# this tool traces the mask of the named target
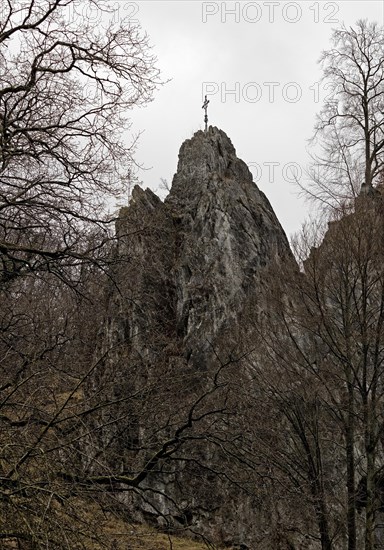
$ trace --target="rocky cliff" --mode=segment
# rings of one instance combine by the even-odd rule
[[[222,130],[210,126],[207,132],[199,131],[181,145],[177,170],[169,194],[163,203],[150,189],[134,188],[129,206],[121,210],[117,225],[118,243],[117,258],[121,261],[115,275],[118,283],[110,289],[110,305],[103,338],[103,348],[113,349],[115,379],[114,394],[117,399],[142,392],[139,402],[131,400],[122,415],[122,430],[112,438],[115,460],[121,460],[124,471],[133,470],[138,454],[146,455],[172,432],[172,426],[181,426],[183,416],[188,416],[202,392],[212,387],[212,394],[218,391],[217,370],[237,354],[243,352],[241,341],[245,318],[251,304],[256,314],[263,309],[263,296],[266,283],[263,273],[271,263],[282,263],[291,257],[287,238],[268,200],[256,185],[246,164],[238,158],[232,142]],[[228,544],[252,544],[251,532],[256,525],[251,497],[239,497],[239,483],[231,484],[215,475],[217,463],[230,462],[228,451],[217,451],[217,422],[214,436],[212,426],[206,423],[190,436],[186,454],[178,454],[178,462],[146,480],[143,487],[155,489],[154,493],[136,506],[147,518],[177,516],[181,525],[189,525],[206,535]],[[236,393],[232,388],[231,396],[228,392],[208,402],[212,408],[225,401],[225,411],[231,407],[238,412]],[[220,431],[228,433],[230,421],[221,419]],[[207,442],[195,453],[196,445],[190,444],[193,439]],[[211,418],[205,408],[199,418]],[[237,422],[237,437],[242,437]],[[143,398],[151,391],[151,400]]]
[[[154,329],[155,317],[165,340],[169,331],[181,338],[184,357],[197,368],[203,368],[207,360],[206,355],[226,328],[232,331],[251,294],[254,301],[261,292],[264,283],[260,278],[261,270],[272,261],[290,255],[288,242],[268,200],[253,182],[251,173],[245,163],[237,157],[235,149],[225,133],[213,126],[206,132],[200,131],[181,145],[177,170],[173,179],[171,191],[163,204],[152,191],[134,187],[130,206],[122,210],[118,224],[119,254],[129,257],[134,273],[130,273],[129,280],[133,302],[123,314],[124,322],[130,325],[130,337],[137,335],[137,346],[141,349],[147,346],[145,332]]]

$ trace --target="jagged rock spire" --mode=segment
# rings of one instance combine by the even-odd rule
[[[117,227],[121,235],[120,248],[129,256],[135,255],[137,263],[147,267],[135,273],[134,289],[143,287],[150,271],[156,271],[162,284],[151,294],[162,293],[165,287],[170,289],[174,306],[174,318],[170,321],[176,334],[183,339],[184,355],[196,365],[209,362],[207,355],[225,328],[236,321],[249,297],[261,294],[263,286],[261,270],[271,262],[290,255],[288,242],[268,200],[252,180],[252,175],[246,164],[239,158],[229,137],[220,129],[210,126],[207,132],[199,131],[183,143],[180,149],[177,169],[169,195],[163,204],[151,190],[134,189],[131,206],[123,210]],[[140,319],[153,318],[153,306],[162,302],[159,297],[140,304]],[[134,311],[127,311],[128,318]],[[124,234],[130,235],[126,240]]]
[[[150,189],[134,188],[129,207],[122,209],[117,225],[119,257],[128,260],[120,266],[117,276],[119,292],[112,290],[106,335],[109,347],[120,350],[116,355],[116,366],[121,382],[120,392],[132,393],[132,380],[163,370],[190,373],[199,381],[201,373],[215,372],[218,359],[241,345],[241,336],[246,329],[243,322],[249,307],[262,309],[264,292],[267,284],[265,270],[274,262],[283,262],[292,257],[286,236],[268,200],[252,180],[252,175],[246,164],[239,158],[229,137],[220,129],[210,126],[206,132],[198,131],[181,145],[177,169],[169,195],[163,203]],[[184,478],[166,486],[175,499],[191,503],[189,513],[199,523],[202,532],[211,536],[219,524],[224,540],[240,540],[244,533],[252,540],[253,518],[252,505],[239,517],[238,511],[244,504],[231,499],[222,500],[223,489],[217,485],[209,495],[202,484]],[[167,502],[155,505],[165,515],[172,513]],[[126,430],[132,441],[139,436],[128,426]],[[209,509],[215,510],[213,517],[206,514]],[[185,493],[181,496],[177,493],[181,487]]]

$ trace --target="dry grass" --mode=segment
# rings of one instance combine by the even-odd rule
[[[115,532],[114,538],[116,542],[115,549],[134,550],[203,550],[207,550],[207,545],[185,538],[177,537],[159,533],[147,527],[135,525],[137,526],[131,526],[129,534],[123,534],[119,537]]]
[[[110,512],[106,512],[100,513],[100,509],[96,503],[77,499],[76,508],[81,507],[84,511],[81,515],[83,519],[89,525],[94,523],[95,535],[97,526],[97,537],[91,542],[85,542],[85,546],[91,550],[205,550],[220,550],[218,546],[209,545],[202,542],[195,541],[182,534],[179,536],[164,534],[146,525],[133,524]]]
[[[78,500],[77,504],[86,504],[86,512],[82,514],[84,523],[77,523],[77,542],[73,541],[73,550],[186,550],[220,550],[219,547],[192,540],[186,537],[165,534],[145,525],[130,524],[113,514],[103,514],[103,520],[98,510],[87,502]],[[0,541],[0,550],[15,550],[20,548],[16,539],[11,538]],[[86,517],[92,516],[91,524],[98,525],[92,533]],[[21,546],[21,548],[31,548],[28,546]],[[88,528],[84,528],[84,524],[88,524]],[[72,527],[76,529],[75,523]],[[68,548],[65,543],[63,547]]]

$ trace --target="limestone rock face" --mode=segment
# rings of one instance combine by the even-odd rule
[[[210,127],[207,133],[200,131],[182,145],[179,155],[178,169],[172,183],[172,189],[165,203],[179,223],[178,230],[180,242],[177,262],[174,266],[174,278],[177,295],[177,323],[183,330],[185,350],[197,368],[203,359],[208,343],[214,343],[222,330],[236,321],[250,293],[255,297],[260,291],[260,269],[279,257],[284,258],[289,252],[288,242],[268,200],[252,181],[252,176],[246,164],[236,156],[236,152],[230,140],[223,131]]]
[[[236,322],[250,293],[254,299],[260,293],[265,282],[260,279],[261,269],[273,261],[290,255],[288,242],[268,200],[252,181],[252,176],[246,164],[236,156],[236,152],[225,132],[210,126],[208,132],[199,131],[181,146],[177,171],[173,179],[171,191],[163,204],[152,191],[135,187],[130,207],[122,209],[118,225],[119,253],[131,258],[125,275],[131,287],[132,308],[125,312],[130,323],[130,337],[143,332],[150,325],[153,330],[153,317],[158,317],[160,331],[165,333],[171,329],[182,341],[184,355],[196,368],[203,367],[205,353],[215,342],[223,329]],[[143,343],[139,337],[141,349]]]
[[[210,126],[207,132],[199,131],[181,145],[177,170],[169,194],[163,203],[150,189],[134,188],[129,206],[121,210],[117,226],[119,259],[124,260],[117,272],[119,292],[111,289],[110,307],[105,329],[104,346],[119,350],[116,355],[119,373],[119,392],[130,392],[143,376],[148,380],[161,369],[175,374],[208,372],[214,368],[215,359],[237,343],[241,332],[244,313],[250,302],[257,309],[263,309],[263,290],[266,284],[263,272],[274,261],[282,262],[292,257],[286,236],[266,197],[253,182],[251,173],[245,163],[237,157],[231,141],[224,132]],[[184,468],[184,473],[152,480],[158,490],[154,507],[166,516],[171,505],[159,496],[166,490],[177,501],[182,501],[201,532],[232,544],[249,543],[250,524],[255,525],[254,511],[244,499],[239,503],[233,495],[223,500],[223,486],[198,483],[192,472]],[[145,437],[145,429],[140,425],[139,412],[132,415],[137,421],[126,428],[126,445]],[[123,459],[125,470],[129,461],[121,444],[115,453]],[[166,414],[167,406],[163,400],[153,421]],[[146,500],[143,512],[155,514]],[[176,403],[180,396],[170,396],[171,403]],[[182,483],[175,483],[176,475],[182,476]],[[132,375],[133,364],[139,374]]]

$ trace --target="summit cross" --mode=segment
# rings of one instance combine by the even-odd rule
[[[208,119],[207,110],[209,102],[209,100],[207,100],[207,96],[205,94],[205,99],[203,104],[202,107],[205,111],[204,121],[205,123],[205,132],[207,131],[207,127]]]

